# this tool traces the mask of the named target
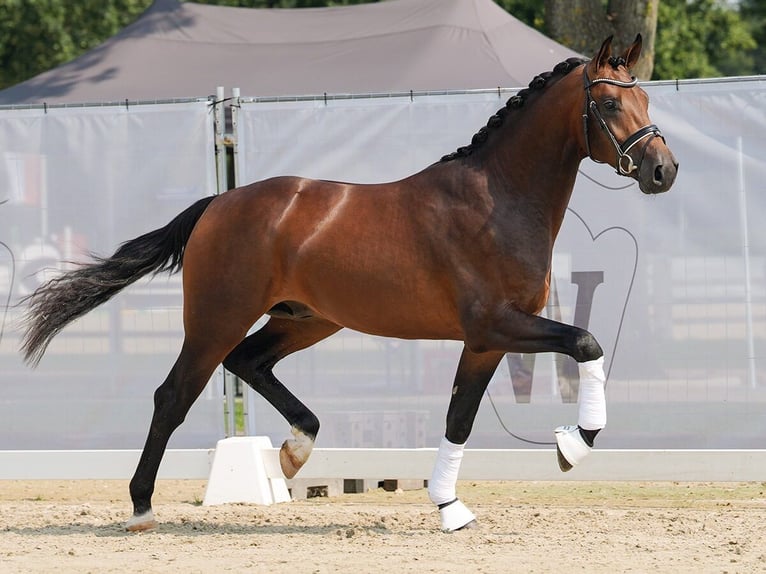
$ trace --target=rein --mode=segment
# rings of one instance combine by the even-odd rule
[[[588,77],[585,67],[583,73],[584,87],[586,95],[583,116],[583,124],[587,155],[596,163],[606,163],[592,158],[589,137],[588,121],[591,111],[614,147],[617,154],[616,171],[619,175],[628,176],[634,171],[638,169],[628,152],[641,140],[650,137],[643,146],[639,164],[643,159],[646,148],[652,139],[656,137],[664,138],[659,128],[653,124],[642,127],[627,138],[622,144],[618,143],[616,138],[603,117],[591,93],[591,87],[598,84],[608,84],[623,88],[633,88],[639,83],[636,77],[627,82],[609,78],[597,78],[591,81]]]

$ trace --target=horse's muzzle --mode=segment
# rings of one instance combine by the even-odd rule
[[[647,153],[640,165],[638,176],[639,187],[644,194],[656,194],[668,191],[675,181],[679,165],[672,153],[667,147],[663,145],[659,152],[651,154]]]

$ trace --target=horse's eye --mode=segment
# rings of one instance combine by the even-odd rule
[[[617,102],[614,100],[610,99],[603,101],[603,105],[605,109],[609,111],[613,111],[617,110],[618,106]]]

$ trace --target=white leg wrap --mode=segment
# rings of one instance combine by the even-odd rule
[[[458,445],[451,443],[445,436],[441,441],[431,478],[429,481],[428,488],[429,497],[434,504],[439,505],[453,501],[456,497],[456,484],[460,466],[463,456],[464,445]]]
[[[604,428],[607,423],[605,393],[604,386],[606,381],[603,367],[604,359],[603,356],[595,360],[578,364],[580,381],[578,408],[578,423],[581,428],[588,430],[598,430]]]
[[[470,527],[475,522],[475,515],[456,497],[456,484],[460,466],[463,456],[464,446],[451,443],[445,436],[441,441],[438,451],[436,461],[428,487],[429,496],[432,502],[439,506],[442,530],[450,532],[466,527]]]

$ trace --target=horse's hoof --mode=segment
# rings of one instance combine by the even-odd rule
[[[280,449],[279,455],[280,465],[284,476],[288,479],[293,478],[308,459],[312,451],[314,443],[313,439],[294,426],[291,430],[295,438],[285,440]]]
[[[139,515],[134,515],[125,523],[125,530],[132,532],[140,532],[154,529],[157,527],[157,523],[154,517],[153,512],[151,509],[144,513]]]
[[[479,527],[478,521],[474,519],[469,522],[463,526],[453,531],[469,530],[478,529]]]
[[[558,464],[562,472],[566,472],[570,470],[585,458],[591,452],[592,448],[586,444],[579,431],[578,427],[574,425],[567,425],[556,428],[554,432],[556,440]]]
[[[562,472],[567,472],[573,468],[573,467],[566,459],[557,444],[557,458],[559,467]]]
[[[289,440],[286,440],[281,447],[279,454],[279,459],[282,472],[286,479],[291,479],[296,475],[301,466],[295,459],[288,444]]]
[[[471,529],[477,527],[476,519],[472,512],[458,499],[439,507],[441,522],[442,531],[447,532],[453,532],[465,529]]]

